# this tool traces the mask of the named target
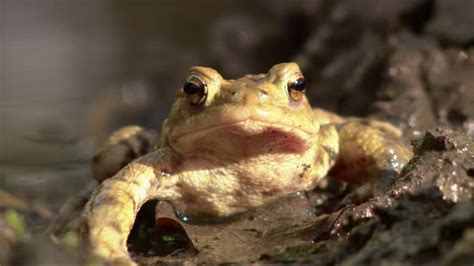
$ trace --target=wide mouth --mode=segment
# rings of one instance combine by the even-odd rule
[[[217,123],[206,126],[208,127],[197,128],[191,131],[184,132],[174,137],[179,138],[188,137],[192,135],[196,135],[205,134],[227,129],[234,134],[244,136],[248,136],[257,135],[267,131],[279,131],[293,135],[300,136],[304,138],[312,134],[302,129],[278,123],[273,123],[264,121],[260,121],[251,119],[246,119],[242,121],[221,123]]]
[[[215,155],[244,156],[273,153],[301,153],[307,150],[313,143],[313,132],[309,132],[300,128],[280,123],[256,120],[251,118],[248,118],[240,121],[224,122],[214,122],[207,125],[203,125],[192,130],[185,130],[175,135],[170,138],[170,145],[179,152],[186,154],[199,152],[204,153],[208,152]]]

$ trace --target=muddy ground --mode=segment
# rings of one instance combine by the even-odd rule
[[[142,236],[140,232],[154,233],[153,205],[141,213],[129,244],[138,261],[146,265],[160,262],[209,262],[308,263],[321,265],[386,264],[470,265],[474,263],[474,18],[474,2],[469,0],[335,1],[261,1],[257,4],[244,2],[241,9],[212,25],[210,53],[202,60],[221,70],[224,76],[235,77],[244,73],[259,72],[276,62],[294,60],[303,67],[313,105],[345,115],[370,117],[391,122],[403,129],[406,143],[413,146],[415,155],[386,193],[365,202],[340,206],[340,201],[348,192],[344,185],[330,180],[306,195],[295,195],[265,208],[247,213],[231,224],[209,225],[202,229],[184,226],[199,240],[211,232],[219,235],[204,247],[194,243],[194,249],[182,231],[174,232],[176,240],[172,249],[163,248],[167,243],[157,241],[158,237]],[[24,202],[3,195],[1,201],[9,203],[9,208],[2,207],[0,243],[0,264],[79,263],[83,257],[74,235],[68,234],[54,243],[43,232],[53,214],[43,207],[26,208]],[[154,83],[150,81],[148,90],[154,90]]]

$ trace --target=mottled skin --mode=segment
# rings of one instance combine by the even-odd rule
[[[411,157],[411,151],[398,141],[399,131],[388,123],[357,119],[345,119],[319,109],[312,109],[302,90],[293,90],[291,85],[303,75],[295,63],[276,64],[267,74],[248,75],[236,80],[226,80],[215,70],[202,67],[192,67],[188,81],[206,85],[207,96],[200,98],[181,89],[167,119],[163,124],[162,131],[154,149],[155,133],[136,127],[129,127],[119,130],[96,155],[93,161],[95,179],[104,180],[94,192],[83,213],[81,234],[95,255],[108,261],[133,264],[126,247],[127,238],[135,219],[136,214],[143,203],[151,199],[167,200],[173,204],[180,213],[197,220],[217,219],[243,212],[294,192],[313,189],[319,180],[329,173],[334,177],[349,181],[362,183],[369,178],[388,172],[398,173]],[[109,178],[125,164],[124,168]]]

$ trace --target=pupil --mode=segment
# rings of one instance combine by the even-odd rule
[[[305,82],[304,78],[299,78],[293,82],[291,87],[296,90],[301,91],[305,89]]]
[[[196,85],[190,82],[188,82],[184,84],[183,89],[186,94],[191,95],[195,94],[199,91],[199,87]]]

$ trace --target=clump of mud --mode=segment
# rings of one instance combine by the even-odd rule
[[[311,254],[295,258],[293,252],[301,253],[301,247],[290,249],[285,253],[265,258],[273,262],[305,262],[320,263],[324,265],[337,263],[350,265],[357,264],[371,264],[390,263],[462,265],[474,262],[473,243],[474,209],[473,195],[474,191],[474,179],[472,174],[474,163],[474,143],[463,134],[448,129],[429,130],[416,147],[415,157],[405,168],[400,178],[384,196],[374,198],[363,204],[346,207],[335,222],[326,240],[317,240],[304,248],[316,250]]]

